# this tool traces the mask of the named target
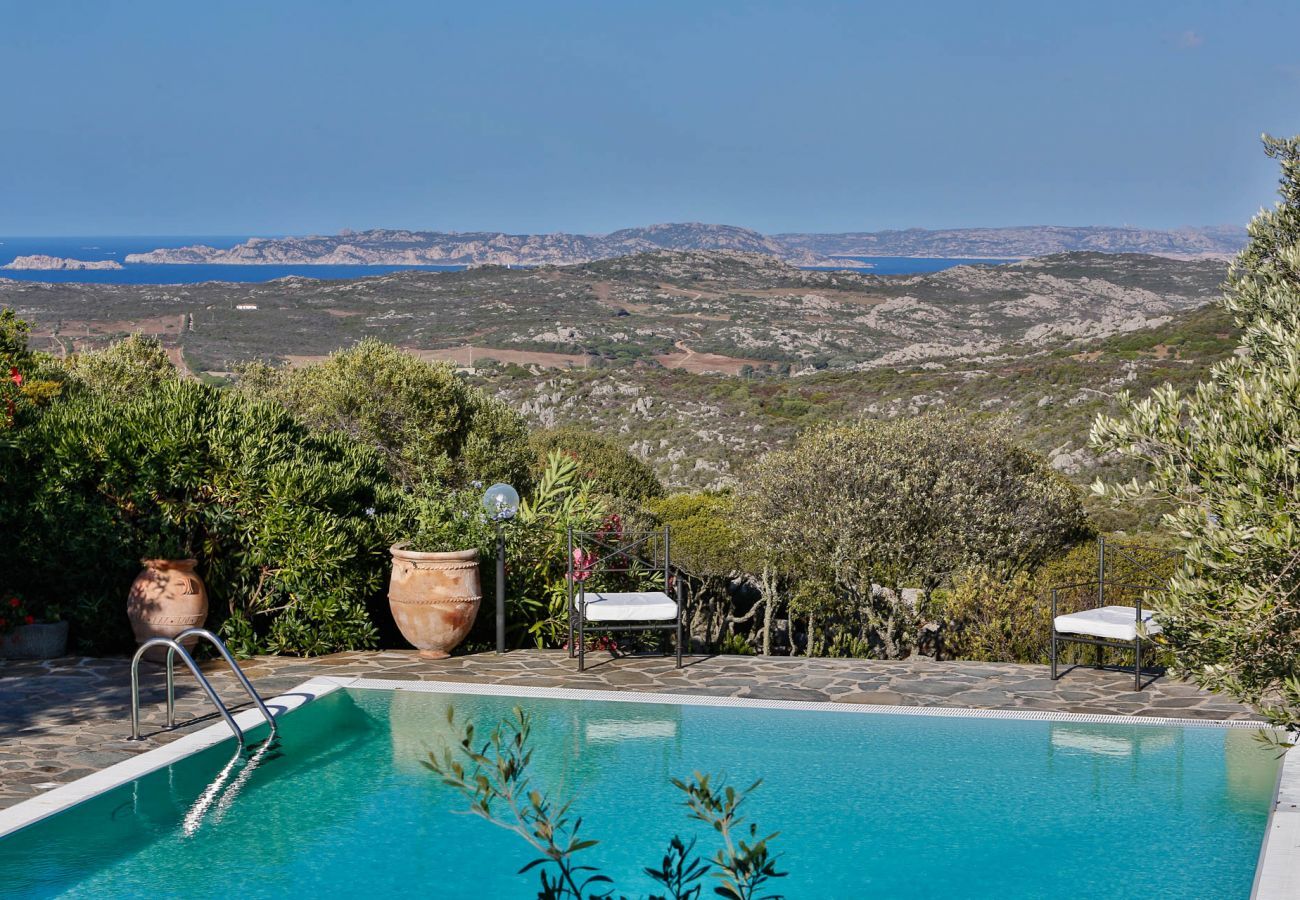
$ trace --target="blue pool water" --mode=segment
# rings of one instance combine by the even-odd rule
[[[657,863],[671,834],[699,835],[701,848],[712,848],[714,838],[688,819],[669,780],[698,770],[725,773],[736,785],[764,778],[749,811],[763,830],[779,830],[780,866],[791,874],[777,885],[790,898],[933,897],[1211,898],[1248,896],[1278,764],[1250,730],[842,713],[355,690],[336,692],[284,717],[279,755],[227,773],[238,789],[204,794],[235,751],[230,740],[0,840],[0,893],[13,897],[535,897],[535,873],[515,874],[532,856],[520,838],[461,812],[465,803],[419,765],[427,750],[448,741],[447,706],[485,726],[522,704],[534,717],[537,777],[553,791],[573,794],[587,836],[600,840],[587,859],[615,877],[620,893],[641,897],[653,887],[640,868]]]

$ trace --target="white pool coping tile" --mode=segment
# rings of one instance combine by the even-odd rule
[[[673,704],[687,706],[796,710],[848,714],[889,715],[1069,722],[1147,727],[1261,728],[1264,722],[1088,714],[1036,710],[927,707],[707,696],[687,694],[486,684],[450,681],[418,681],[329,676],[317,676],[266,702],[275,717],[342,688],[637,703]],[[0,811],[0,838],[94,796],[134,780],[232,737],[225,722],[218,722],[203,729]],[[1260,854],[1252,896],[1253,900],[1295,900],[1300,897],[1300,748],[1285,758]],[[234,716],[241,729],[251,729],[263,721],[257,709],[248,709]]]
[[[923,706],[903,706],[825,701],[786,700],[601,689],[585,689],[427,680],[418,681],[367,678],[363,677],[336,678],[339,686],[348,688],[494,696],[511,696],[611,702],[652,703],[698,706],[774,709],[860,714],[1048,721],[1164,727],[1241,728],[1261,729],[1266,723],[1254,720],[1222,720],[1107,714],[1085,714],[1042,710]]]
[[[1300,746],[1287,753],[1279,774],[1277,791],[1266,829],[1252,894],[1253,900],[1295,900],[1300,897]]]

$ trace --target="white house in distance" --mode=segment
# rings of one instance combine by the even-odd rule
[[[238,311],[254,311],[258,309],[258,305],[253,303],[244,303],[238,304],[233,308]]]

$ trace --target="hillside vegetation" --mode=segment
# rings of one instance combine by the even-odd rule
[[[410,272],[344,282],[294,278],[259,284],[212,283],[180,286],[0,283],[0,300],[34,323],[33,345],[59,353],[94,347],[136,332],[157,335],[177,363],[200,377],[223,379],[250,361],[306,365],[366,338],[378,338],[427,359],[449,359],[540,427],[572,426],[613,437],[645,459],[669,487],[719,489],[735,484],[745,461],[788,442],[811,423],[860,416],[893,417],[941,407],[1003,417],[1059,470],[1080,483],[1128,471],[1086,449],[1088,424],[1122,388],[1144,391],[1164,382],[1186,386],[1235,346],[1234,328],[1209,302],[1216,296],[1225,268],[1214,260],[1178,261],[1154,256],[1069,253],[998,266],[972,265],[915,277],[798,269],[769,256],[726,252],[653,252],[574,266],[527,269],[488,267],[452,273]],[[1155,507],[1116,513],[1093,509],[1111,527],[1154,522]]]

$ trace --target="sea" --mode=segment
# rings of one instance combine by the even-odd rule
[[[407,270],[452,271],[464,269],[462,265],[424,265],[420,266],[275,264],[269,265],[149,264],[124,263],[127,254],[200,244],[218,248],[230,248],[246,240],[248,236],[171,236],[53,237],[0,237],[0,267],[20,256],[39,254],[90,261],[112,260],[124,264],[121,270],[0,270],[0,278],[48,283],[59,282],[121,284],[190,284],[214,281],[239,282],[265,282],[289,276],[331,280],[353,279]],[[921,274],[969,264],[997,264],[1012,261],[1003,259],[916,258],[912,257],[847,257],[869,264],[871,274]]]

